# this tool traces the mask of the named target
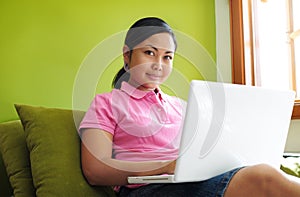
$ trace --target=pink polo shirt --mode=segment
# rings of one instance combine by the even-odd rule
[[[100,94],[96,95],[80,125],[80,129],[87,128],[95,128],[103,130],[113,135],[113,157],[120,160],[135,161],[158,160],[172,160],[177,158],[182,125],[185,108],[185,102],[178,98],[165,94],[159,89],[152,91],[142,91],[137,89],[125,82],[123,82],[120,90],[115,88],[109,93]]]

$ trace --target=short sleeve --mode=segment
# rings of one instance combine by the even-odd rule
[[[90,128],[94,128],[103,130],[108,132],[112,134],[114,134],[115,129],[116,125],[115,116],[114,118],[112,111],[111,96],[110,92],[106,94],[102,94],[96,95],[91,104],[83,119],[81,123],[80,122],[79,132],[83,129]]]

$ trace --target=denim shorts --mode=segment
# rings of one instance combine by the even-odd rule
[[[242,168],[237,168],[232,170],[212,178],[204,181],[196,182],[182,183],[160,184],[150,184],[136,188],[128,188],[124,186],[121,187],[118,193],[118,197],[178,197],[222,197],[224,194],[232,177],[233,177],[235,173],[239,171]]]

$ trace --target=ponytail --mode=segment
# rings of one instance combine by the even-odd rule
[[[124,81],[128,82],[128,81],[130,77],[130,76],[129,72],[126,71],[124,67],[122,67],[115,76],[112,83],[112,87],[118,89],[122,88],[121,87],[122,82]]]

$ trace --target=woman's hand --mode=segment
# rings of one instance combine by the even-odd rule
[[[176,160],[170,162],[168,163],[170,164],[166,165],[165,170],[167,174],[174,174],[176,164]]]

